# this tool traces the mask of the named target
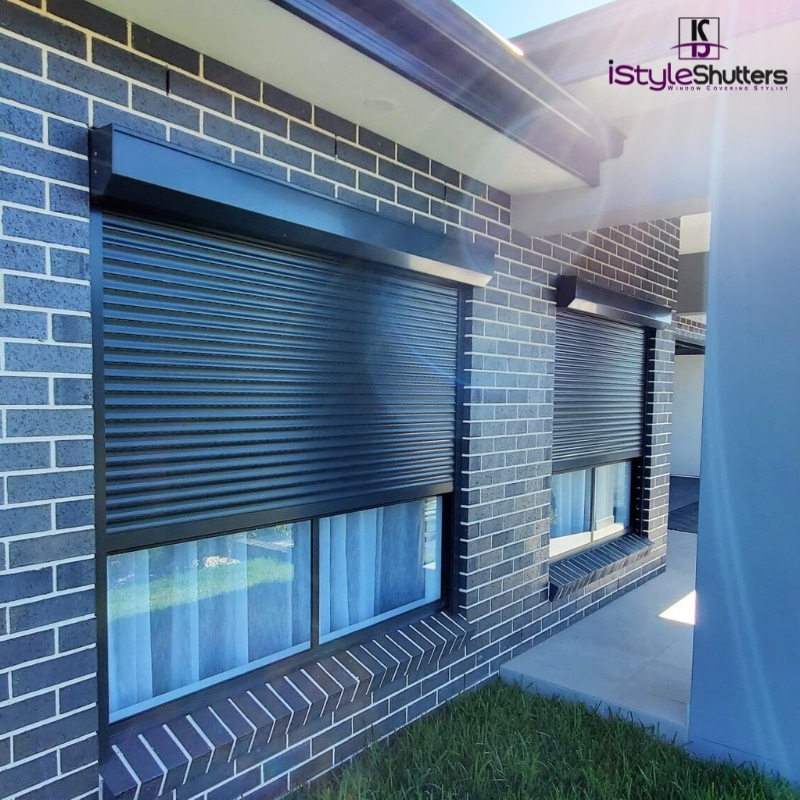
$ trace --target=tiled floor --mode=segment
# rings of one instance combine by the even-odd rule
[[[501,669],[501,679],[514,682],[546,695],[568,697],[598,708],[601,713],[610,711],[631,717],[648,726],[656,726],[660,735],[680,743],[686,742],[691,677],[696,539],[694,534],[670,531],[668,547],[668,564],[666,572],[507,663]],[[666,611],[668,616],[690,619],[683,622],[661,616]]]
[[[672,476],[670,480],[669,511],[669,529],[698,533],[699,489],[699,478]]]

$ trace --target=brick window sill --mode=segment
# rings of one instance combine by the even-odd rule
[[[568,557],[554,563],[550,567],[549,599],[553,601],[562,599],[593,582],[632,565],[646,558],[652,550],[652,544],[645,538],[632,534],[626,534],[621,537]]]
[[[464,648],[471,629],[463,618],[441,612],[390,631],[274,680],[220,700],[116,743],[101,769],[104,800],[154,800],[221,766],[252,752],[256,752],[288,733],[314,722],[330,712],[344,708],[355,700]]]

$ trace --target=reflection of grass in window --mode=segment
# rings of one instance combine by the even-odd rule
[[[229,593],[233,589],[239,590],[265,584],[291,583],[294,576],[293,564],[274,559],[273,557],[248,557],[246,568],[246,586],[242,585],[240,562],[234,559],[214,557],[204,559],[202,568],[187,570],[140,585],[130,585],[131,574],[120,580],[117,585],[109,588],[109,616],[112,621],[140,614],[146,614],[184,604],[193,604]]]

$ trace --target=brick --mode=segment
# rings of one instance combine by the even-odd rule
[[[461,188],[468,192],[481,198],[485,198],[488,190],[487,184],[465,175],[461,175]]]
[[[86,35],[82,32],[36,13],[27,10],[6,0],[0,0],[0,18],[3,22],[3,26],[9,30],[49,46],[58,51],[70,54],[80,58],[86,58]]]
[[[381,158],[379,159],[378,172],[381,176],[399,184],[403,184],[410,187],[413,183],[413,173],[408,169],[399,165]]]
[[[44,181],[37,180],[26,176],[0,171],[0,195],[5,201],[37,208],[45,208],[45,186]]]
[[[235,154],[235,162],[237,165],[266,176],[275,180],[288,181],[288,169],[284,166],[266,160],[238,150]]]
[[[7,480],[8,499],[10,503],[20,503],[94,494],[94,482],[92,470],[82,470],[54,471],[29,475],[12,475]]]
[[[11,759],[10,750],[10,738],[0,740],[0,770],[9,764]]]
[[[103,800],[107,800],[109,794],[115,800],[135,800],[139,786],[136,780],[114,752],[110,758],[106,758],[101,767],[101,776],[103,781],[106,798]]]
[[[57,590],[61,591],[88,586],[93,586],[95,582],[95,575],[94,560],[91,559],[57,565],[56,572]]]
[[[439,181],[420,174],[415,174],[414,179],[414,188],[418,191],[436,198],[443,201],[445,194],[445,185]]]
[[[488,200],[506,209],[511,209],[511,200],[510,195],[500,190],[490,187],[488,189],[487,196]]]
[[[94,442],[91,440],[68,440],[56,442],[56,457],[55,466],[60,467],[92,466],[94,457]]]
[[[38,108],[54,115],[86,123],[88,119],[88,99],[62,88],[26,76],[0,69],[0,95],[6,98],[30,107]]]
[[[0,63],[5,63],[18,69],[38,75],[42,75],[42,52],[40,48],[0,34]]]
[[[310,171],[312,163],[312,156],[310,152],[296,146],[269,136],[265,135],[263,141],[263,155],[306,171]]]
[[[294,142],[328,155],[334,155],[336,151],[336,143],[333,137],[296,121],[292,120],[289,126],[289,138]]]
[[[52,630],[48,630],[18,637],[5,638],[0,641],[0,669],[4,670],[13,667],[17,667],[27,662],[37,660],[55,654],[54,636]]]
[[[69,154],[52,151],[23,142],[19,142],[12,140],[1,140],[0,145],[0,162],[4,166],[17,170],[79,185],[86,185],[88,181],[88,161]],[[34,238],[23,234],[21,238]]]
[[[56,798],[89,797],[89,792],[96,791],[97,785],[97,768],[92,766],[71,774],[25,794],[20,800],[52,800]]]
[[[259,133],[229,120],[206,113],[203,120],[203,131],[205,135],[227,142],[237,147],[254,152],[259,152],[261,148],[261,138]]]
[[[29,570],[0,574],[0,603],[11,603],[45,594],[50,594],[53,590],[53,574],[51,569],[45,569]]]
[[[92,370],[91,348],[65,345],[33,344],[9,342],[6,346],[6,368],[12,371],[29,372],[76,373],[91,374]]]
[[[28,666],[20,667],[12,671],[12,690],[15,696],[19,696],[73,680],[85,676],[91,675],[96,669],[97,661],[95,649],[82,650]],[[61,713],[71,710],[59,705]],[[93,697],[96,699],[96,690]]]
[[[340,185],[337,189],[337,198],[341,201],[358,208],[374,213],[377,209],[377,199],[349,189]]]
[[[203,62],[203,76],[210,81],[237,93],[255,100],[260,100],[261,82],[256,78],[205,55]]]
[[[207,800],[229,800],[232,798],[241,797],[256,788],[261,782],[259,769],[251,769],[215,790],[210,791],[207,796]]]
[[[80,279],[89,279],[89,260],[87,254],[68,250],[62,250],[51,247],[50,256],[50,271],[53,276]]]
[[[96,704],[98,694],[97,679],[93,676],[84,680],[59,689],[59,709],[62,714],[67,713]],[[59,678],[63,677],[59,672]],[[92,651],[82,651],[85,652],[94,652]]]
[[[322,179],[311,176],[303,172],[292,170],[290,172],[290,182],[295,185],[324,196],[335,197],[335,187],[333,183]]]
[[[70,620],[76,617],[93,614],[95,609],[94,591],[90,590],[56,597],[10,607],[9,613],[11,632],[16,633],[35,628]]]
[[[6,235],[75,247],[85,247],[88,243],[88,222],[81,221],[55,216],[48,214],[10,207],[3,209],[2,218],[3,230]]]
[[[7,412],[7,437],[29,437],[63,435],[89,435],[93,433],[93,413],[91,409],[51,409],[27,409],[11,410]]]
[[[138,25],[134,24],[132,28],[132,44],[135,49],[162,61],[194,74],[199,74],[200,64],[200,58],[197,52]]]
[[[230,116],[232,112],[232,98],[228,93],[195,79],[177,72],[170,71],[168,77],[168,95],[175,95],[226,115]]]
[[[388,157],[394,159],[396,154],[396,147],[394,142],[381,135],[374,132],[366,128],[361,127],[359,130],[358,141],[362,146]]]
[[[46,469],[50,467],[50,443],[40,442],[6,443],[0,441],[0,463],[4,471]]]
[[[342,163],[317,155],[314,161],[314,169],[317,174],[334,181],[351,186],[355,186],[356,180],[356,171]]]
[[[93,500],[74,500],[56,504],[56,527],[59,529],[80,527],[93,525],[94,521],[94,504]]]
[[[109,105],[99,101],[93,101],[93,119],[95,127],[103,127],[110,124],[116,124],[133,132],[143,134],[158,139],[166,140],[166,126],[161,123],[147,117],[132,113],[117,107]]]
[[[164,795],[181,785],[188,766],[186,758],[172,738],[168,735],[163,727],[158,727],[150,729],[143,734],[143,738],[149,746],[156,754],[158,758],[167,770],[164,786]]]
[[[362,169],[375,172],[377,168],[377,158],[374,154],[370,153],[365,150],[345,142],[338,141],[336,150],[337,158]]]
[[[318,127],[323,129],[337,136],[354,141],[356,141],[357,129],[355,124],[322,108],[315,107],[314,112],[314,124]]]
[[[50,81],[76,89],[80,91],[116,104],[126,106],[128,102],[128,85],[126,81],[83,63],[68,59],[53,53],[48,53],[47,77]]]
[[[312,108],[311,104],[268,83],[264,83],[262,94],[263,103],[284,112],[289,115],[308,122],[312,121]]]
[[[237,97],[234,101],[234,115],[236,119],[265,131],[281,136],[286,137],[287,133],[288,119],[284,116],[264,107]]]
[[[0,132],[8,133],[35,141],[42,141],[43,135],[43,127],[41,115],[31,111],[4,103],[0,103]]]
[[[90,379],[78,378],[56,378],[54,381],[54,389],[55,403],[59,405],[86,405],[92,403],[93,393],[92,381]],[[38,380],[31,378],[19,380]]]
[[[94,39],[92,49],[92,59],[95,64],[114,71],[132,79],[152,86],[163,91],[167,90],[167,69],[163,64],[157,63],[141,56],[108,43],[101,40]]]
[[[7,276],[5,280],[5,288],[6,302],[10,304],[32,306],[57,309],[88,311],[90,307],[90,291],[88,285],[61,282],[44,278],[21,276]],[[89,317],[71,319],[81,319],[89,324]],[[57,318],[63,320],[68,319],[57,314]]]
[[[94,763],[98,761],[98,745],[97,736],[91,737],[63,747],[59,752],[61,771],[65,773],[73,771]]]
[[[44,340],[48,339],[47,328],[47,313],[36,311],[36,312],[13,309],[0,309],[0,336],[11,338]],[[7,276],[5,282],[6,288],[11,283],[13,276]],[[10,304],[17,301],[9,300]]]
[[[83,0],[48,0],[48,12],[74,23],[80,27],[87,28],[108,38],[127,44],[127,23],[123,18],[87,2]]]
[[[96,643],[96,620],[90,619],[63,626],[58,628],[58,648],[60,653],[65,653],[75,649]]]
[[[96,730],[97,713],[95,709],[89,709],[59,720],[16,735],[14,739],[14,752],[17,759],[26,758],[58,746],[75,738],[91,733]]]
[[[53,339],[60,342],[83,343],[91,343],[92,336],[91,323],[91,319],[87,317],[75,315],[64,315],[54,314],[52,319],[53,327]]]
[[[160,120],[194,130],[199,130],[200,122],[200,111],[196,108],[166,95],[147,88],[134,85],[132,89],[132,106],[134,110],[155,117]]]
[[[187,781],[206,773],[211,757],[211,750],[209,745],[198,733],[185,717],[180,717],[169,722],[166,726],[172,733],[184,749],[190,756],[192,760],[187,779]]]
[[[58,773],[57,754],[53,752],[18,765],[13,765],[3,772],[3,789],[5,797],[12,797],[30,787],[54,778]]]
[[[395,188],[393,184],[379,178],[363,173],[359,173],[359,189],[389,200],[394,201],[395,197]]]
[[[51,510],[49,505],[40,505],[21,508],[0,509],[0,534],[5,535],[21,535],[35,533],[51,529]],[[9,560],[12,567],[21,566],[26,566],[33,563],[43,563],[43,562],[19,560],[15,559],[14,555],[18,550],[19,543],[12,542],[9,546],[12,555]]]
[[[397,192],[397,202],[408,207],[425,213],[429,213],[430,205],[429,199],[423,195],[409,190],[402,187],[398,187]]]
[[[187,149],[197,153],[219,159],[226,162],[231,162],[231,149],[229,146],[203,138],[178,129],[172,129],[170,133],[170,140],[173,144]]]
[[[89,195],[88,191],[71,187],[56,184],[52,184],[50,188],[49,209],[54,212],[89,218]]]
[[[430,171],[430,159],[422,154],[398,144],[397,149],[397,160],[417,170],[427,173]]]

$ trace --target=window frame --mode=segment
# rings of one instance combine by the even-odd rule
[[[552,476],[585,470],[590,471],[590,529],[561,537],[550,536],[549,555],[551,561],[558,561],[591,549],[599,545],[632,533],[640,533],[639,498],[640,494],[638,477],[641,473],[642,456],[635,458],[631,458],[609,461],[596,462],[580,467],[570,466],[563,470],[554,471]],[[629,517],[629,524],[620,530],[598,537],[599,530],[596,526],[596,472],[598,468],[622,463],[631,463],[631,475],[629,495],[630,510]],[[580,535],[587,535],[589,539],[563,549],[553,546],[556,541]],[[551,529],[552,527],[552,491],[551,487]]]
[[[109,753],[112,744],[123,737],[168,721],[235,692],[267,682],[403,625],[455,607],[458,566],[453,556],[458,528],[455,498],[459,493],[465,376],[465,311],[467,295],[462,285],[457,285],[456,380],[452,483],[416,487],[413,492],[400,491],[381,498],[383,502],[375,505],[374,498],[335,508],[295,506],[285,514],[266,512],[259,519],[232,517],[197,536],[178,535],[155,538],[151,534],[118,533],[111,537],[105,532],[106,496],[105,456],[105,412],[103,308],[104,297],[103,222],[105,210],[95,209],[90,212],[90,257],[93,329],[93,382],[95,414],[95,509],[98,681],[99,736],[102,753]],[[135,551],[185,541],[193,541],[246,531],[256,526],[311,521],[311,646],[306,650],[196,689],[137,713],[112,722],[110,717],[109,688],[107,559],[111,554]],[[323,643],[319,642],[319,517],[347,513],[435,496],[441,498],[441,587],[439,599]],[[113,214],[146,219],[155,216],[138,206],[114,204]],[[437,283],[443,279],[422,275],[421,279]]]
[[[642,329],[644,333],[644,349],[642,361],[642,385],[641,448],[638,455],[622,453],[569,458],[560,469],[554,469],[552,475],[586,469],[591,470],[591,521],[594,528],[595,472],[597,467],[624,461],[631,461],[630,524],[623,530],[598,540],[594,539],[594,530],[590,531],[590,540],[573,548],[555,552],[553,547],[554,537],[549,537],[548,554],[551,561],[556,562],[593,549],[628,534],[643,536],[643,509],[645,465],[649,443],[648,436],[648,406],[652,400],[653,383],[652,369],[655,358],[654,347],[656,331],[667,327],[671,321],[671,310],[667,307],[604,287],[573,275],[560,275],[557,285],[557,309],[584,317],[618,323]]]
[[[95,506],[99,735],[101,752],[108,755],[113,740],[170,720],[250,686],[258,685],[406,624],[455,607],[458,575],[454,549],[462,511],[456,500],[462,487],[462,439],[466,366],[465,329],[467,294],[465,286],[486,286],[494,272],[494,249],[477,242],[472,244],[389,219],[170,144],[130,133],[114,125],[90,131],[91,202],[89,235],[93,330],[93,383],[95,398]],[[253,520],[170,539],[120,534],[111,545],[105,532],[105,435],[103,317],[103,215],[108,212],[259,239],[267,244],[273,240],[353,260],[383,264],[447,283],[458,288],[453,480],[448,486],[418,487],[419,491],[380,498],[380,503],[326,510],[326,515],[431,496],[442,496],[440,600],[305,651],[198,690],[114,723],[109,723],[107,612],[107,556],[113,552],[125,552],[177,541],[212,537],[254,527],[313,518],[295,507],[290,514],[266,517],[254,524]],[[313,544],[318,525],[312,524],[311,607],[317,619],[319,552]],[[317,642],[319,630],[311,630]]]

